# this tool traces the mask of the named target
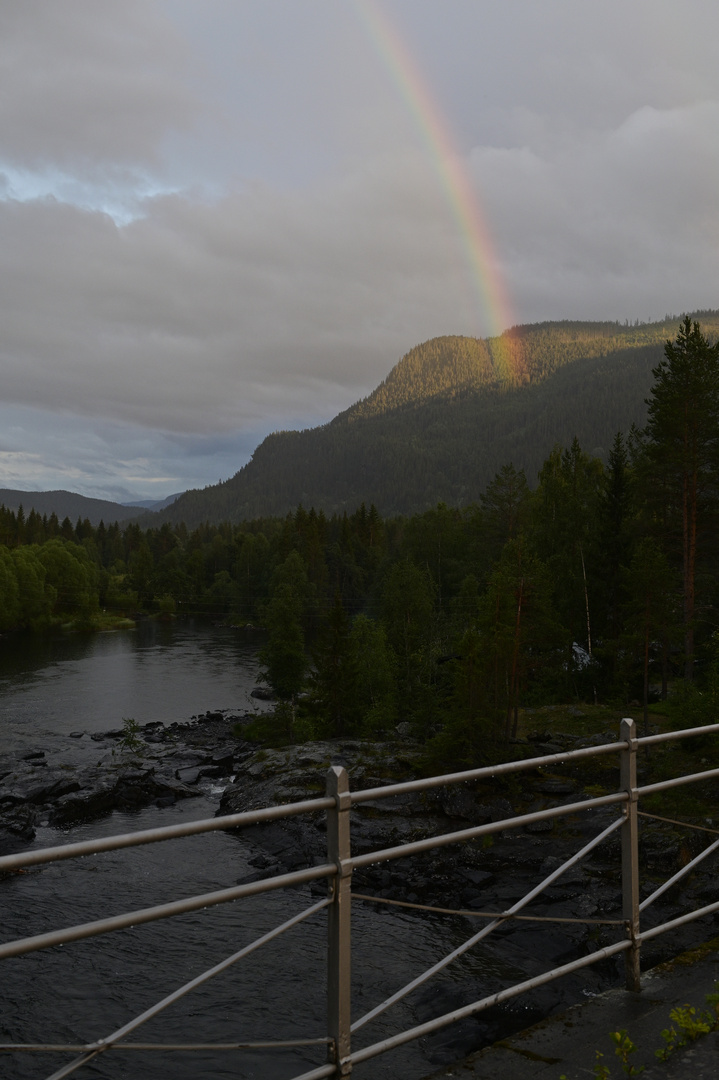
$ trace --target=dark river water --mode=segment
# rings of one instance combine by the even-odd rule
[[[183,721],[209,708],[248,712],[264,707],[249,696],[256,683],[258,633],[186,622],[160,623],[149,620],[138,624],[137,629],[90,635],[67,635],[60,637],[7,637],[0,642],[0,707],[3,717],[2,736],[4,749],[43,743],[43,749],[69,747],[68,735],[74,731],[94,732],[119,727],[123,717],[133,717],[141,724],[152,720]]]
[[[243,631],[189,624],[147,624],[134,631],[50,640],[4,639],[0,653],[0,736],[3,750],[43,749],[61,762],[97,753],[97,745],[69,734],[118,727],[124,715],[138,720],[184,721],[209,709],[248,710],[259,707],[250,696],[257,675],[257,640]],[[0,964],[0,1042],[78,1043],[105,1036],[173,990],[318,899],[308,888],[273,893],[10,960]],[[0,936],[6,940],[228,886],[251,871],[252,847],[240,839],[217,833],[31,869],[0,881]],[[133,1042],[226,1042],[317,1037],[325,1034],[326,913],[321,912],[185,997],[132,1035]],[[454,922],[357,905],[353,909],[353,1016],[362,1014],[460,942],[466,933]],[[324,1049],[295,1051],[110,1053],[84,1066],[74,1075],[110,1078],[235,1078],[288,1079],[324,1061]],[[364,1030],[356,1045],[367,1044],[453,1006],[461,985],[486,993],[523,972],[509,969],[480,946],[432,985],[437,988],[399,1004]],[[130,814],[118,814],[62,832],[40,827],[35,847],[214,816],[222,789],[208,784],[201,798]],[[466,1030],[425,1043],[415,1043],[356,1068],[356,1077],[417,1080],[468,1049]],[[0,1077],[27,1080],[51,1076],[70,1056],[26,1052],[0,1055]],[[441,1007],[433,1008],[432,995],[439,994]]]

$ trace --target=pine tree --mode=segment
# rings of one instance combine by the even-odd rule
[[[303,562],[297,552],[292,552],[275,571],[271,595],[264,614],[264,620],[268,635],[266,643],[260,652],[260,661],[265,670],[263,677],[281,703],[288,703],[291,710],[291,724],[293,724],[297,696],[303,687],[307,664],[304,647],[304,635],[302,620],[307,593],[307,578]]]
[[[312,651],[314,670],[310,678],[310,706],[325,732],[331,737],[356,733],[361,717],[359,713],[356,690],[357,674],[356,660],[350,635],[351,623],[337,592],[333,605],[315,642]]]
[[[599,555],[599,522],[603,483],[603,468],[600,460],[585,453],[575,437],[570,448],[563,451],[556,445],[539,473],[540,483],[534,498],[532,521],[532,534],[540,557],[546,560],[555,586],[555,594],[558,612],[578,643],[586,644],[586,652],[592,657],[594,598],[600,586]]]
[[[512,463],[501,468],[479,499],[484,512],[485,540],[491,550],[493,562],[498,559],[505,544],[516,537],[525,525],[527,520],[530,498],[530,490],[523,470],[517,470]]]
[[[632,539],[629,526],[632,509],[630,482],[629,457],[625,439],[621,433],[617,433],[608,460],[600,508],[600,535],[604,585],[603,596],[605,608],[604,619],[609,637],[616,638],[620,629],[620,612],[622,601],[622,587],[621,568],[628,566],[631,558]]]
[[[673,617],[672,595],[673,587],[671,570],[664,554],[654,539],[649,536],[639,541],[629,567],[624,570],[624,583],[628,599],[626,607],[626,621],[627,627],[625,638],[641,654],[643,678],[643,712],[644,736],[649,735],[648,702],[650,651],[652,641],[658,637],[663,643],[668,641],[672,629]],[[662,666],[664,670],[667,649],[662,645]]]
[[[665,357],[653,371],[655,380],[648,403],[648,422],[643,434],[644,463],[647,482],[662,493],[665,505],[662,509],[667,523],[680,541],[682,576],[685,676],[687,682],[693,679],[697,562],[704,542],[711,539],[709,528],[719,495],[719,343],[710,345],[698,325],[687,316],[682,322],[675,342],[666,341]]]

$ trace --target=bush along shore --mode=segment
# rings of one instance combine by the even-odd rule
[[[94,740],[100,755],[97,761],[50,763],[42,750],[0,761],[0,853],[22,849],[32,842],[37,825],[63,828],[120,810],[125,812],[202,795],[219,800],[219,816],[322,795],[330,763],[347,767],[353,789],[375,787],[422,775],[423,747],[402,729],[382,742],[348,738],[261,749],[246,738],[254,717],[213,711],[184,723],[139,725],[127,719],[121,728],[91,735],[76,732],[78,743]],[[618,810],[609,808],[493,834],[491,838],[444,847],[417,857],[375,865],[354,874],[353,891],[377,899],[374,910],[455,923],[458,936],[469,937],[487,921],[473,913],[504,911],[611,821]],[[451,831],[581,799],[617,787],[617,763],[603,758],[594,763],[458,785],[361,804],[351,811],[353,853],[360,854],[435,833]],[[618,928],[595,921],[620,918],[619,839],[615,836],[546,890],[524,913],[577,922],[507,922],[489,940],[504,964],[526,978],[615,940]],[[475,1048],[582,998],[622,982],[621,963],[611,960],[549,985],[468,1025],[458,1052]],[[319,814],[249,827],[237,834],[254,848],[250,881],[326,859],[325,817]],[[642,818],[640,849],[643,897],[707,845],[708,834]],[[545,709],[523,719],[538,726],[513,745],[514,756],[530,757],[614,740],[615,724],[597,732],[579,709],[573,727],[567,713]],[[650,907],[642,919],[646,928],[719,898],[716,855]],[[641,962],[646,969],[717,933],[715,918],[709,917],[647,943]],[[419,1015],[434,1013],[482,995],[471,981],[430,987],[417,993]],[[696,805],[686,804],[665,815],[696,821]],[[451,909],[452,915],[397,907],[387,902]],[[640,770],[662,771],[660,753]],[[323,881],[312,887],[318,893],[327,888]]]

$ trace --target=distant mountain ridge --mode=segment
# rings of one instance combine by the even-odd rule
[[[152,499],[144,500],[136,500],[132,502],[126,502],[121,504],[122,506],[136,508],[141,508],[147,510],[161,510],[170,505],[183,493],[177,492],[161,500]]]
[[[443,502],[460,506],[477,500],[498,470],[509,462],[524,470],[531,485],[553,444],[569,445],[576,435],[585,451],[605,456],[617,431],[644,424],[653,368],[662,360],[664,342],[676,336],[679,317],[655,323],[633,324],[556,321],[515,327],[496,338],[438,337],[413,348],[397,363],[374,391],[320,428],[272,433],[257,447],[250,461],[229,480],[168,498],[151,513],[140,503],[130,507],[65,491],[33,492],[0,489],[0,504],[73,520],[88,518],[92,524],[138,520],[144,527],[183,522],[192,528],[204,522],[236,521],[286,514],[300,503],[330,512],[353,511],[361,502],[374,503],[383,515],[411,514]],[[692,313],[710,340],[719,339],[719,310]]]
[[[584,449],[601,456],[607,454],[616,432],[646,423],[646,398],[652,384],[652,370],[662,359],[665,340],[675,338],[680,318],[667,318],[659,323],[631,324],[559,321],[514,327],[498,338],[481,339],[453,336],[435,338],[410,350],[373,392],[320,428],[272,433],[259,445],[248,463],[228,481],[185,493],[164,511],[140,519],[146,525],[183,521],[188,525],[283,515],[301,503],[329,513],[354,510],[361,502],[374,503],[383,515],[415,513],[442,502],[460,506],[477,500],[497,471],[510,462],[524,470],[531,485],[553,444],[569,445],[576,435]],[[719,310],[693,313],[711,341],[719,337]]]
[[[15,512],[21,505],[26,517],[32,509],[41,516],[55,513],[60,521],[68,517],[75,524],[78,518],[89,521],[95,528],[102,520],[106,524],[126,521],[137,517],[146,508],[139,504],[125,505],[106,500],[90,498],[64,490],[44,491],[40,492],[9,489],[0,489],[0,504]],[[159,508],[167,502],[150,504]]]
[[[616,323],[550,322],[513,327],[499,337],[484,339],[455,336],[435,338],[413,348],[400,360],[376,389],[336,418],[351,420],[382,414],[406,406],[417,407],[438,396],[451,396],[491,390],[507,391],[543,381],[568,363],[599,358],[620,351],[662,342],[676,332],[678,319],[669,319],[659,323],[629,326]]]

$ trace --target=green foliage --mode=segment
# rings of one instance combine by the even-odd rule
[[[241,737],[260,744],[264,747],[275,747],[287,745],[297,740],[302,741],[315,737],[315,731],[305,723],[298,733],[297,728],[298,723],[293,705],[288,701],[279,701],[272,712],[260,714],[249,724],[242,727],[239,733]]]
[[[589,599],[599,592],[598,577],[601,572],[601,561],[599,557],[599,526],[604,488],[604,475],[601,460],[584,453],[576,437],[567,451],[555,446],[541,471],[532,520],[532,534],[538,553],[546,562],[554,583],[555,602],[562,622],[570,629],[573,638],[592,656],[592,625],[597,611]]]
[[[714,723],[719,712],[719,631],[714,631],[706,645],[704,650],[707,661],[703,685],[699,685],[695,682],[680,682],[675,686],[667,703],[667,712],[675,728],[689,728]],[[691,750],[695,751],[702,748],[705,737],[698,736],[689,740]]]
[[[401,712],[411,717],[426,692],[431,675],[432,658],[430,645],[434,619],[434,583],[428,570],[417,566],[406,558],[398,561],[389,570],[382,589],[382,614],[388,643],[397,658],[398,693]]]
[[[99,578],[98,569],[90,560],[85,548],[69,541],[54,539],[47,542],[37,549],[37,556],[45,571],[45,585],[54,599],[52,614],[72,614],[87,615],[98,607],[97,587]]]
[[[678,1049],[706,1034],[719,1028],[719,982],[715,982],[714,991],[705,996],[705,1001],[710,1008],[701,1012],[689,1004],[678,1006],[670,1011],[670,1017],[674,1024],[661,1032],[664,1045],[655,1050],[655,1057],[664,1062]],[[637,1067],[630,1060],[631,1055],[635,1053],[637,1048],[624,1028],[608,1034],[615,1047],[615,1054],[620,1060],[623,1073],[629,1077],[637,1076],[644,1072],[644,1066]],[[597,1049],[595,1065],[593,1070],[596,1080],[610,1080],[611,1070],[603,1062],[604,1054]],[[569,1080],[563,1073],[559,1080]]]
[[[120,574],[109,574],[105,588],[104,603],[106,607],[112,611],[128,615],[139,610],[140,602],[137,592],[130,589],[126,573]]]
[[[524,472],[515,469],[512,463],[501,468],[479,499],[484,513],[482,536],[483,543],[493,563],[499,558],[506,543],[514,539],[528,527],[531,500],[531,494]]]
[[[46,622],[52,607],[53,595],[46,586],[46,570],[38,555],[37,545],[32,547],[15,547],[11,552],[19,593],[22,623],[29,627],[40,627]]]
[[[307,578],[302,559],[293,551],[275,571],[270,598],[265,610],[265,624],[268,634],[267,640],[260,653],[260,661],[264,668],[263,677],[279,700],[291,703],[293,712],[296,698],[303,688],[307,664],[304,645],[304,631],[301,623],[308,587]]]
[[[638,541],[628,567],[623,569],[621,578],[625,597],[624,610],[624,631],[621,644],[627,649],[627,655],[634,655],[641,664],[643,680],[642,693],[645,735],[649,735],[648,706],[649,670],[652,642],[662,642],[662,670],[665,671],[670,643],[675,640],[677,620],[676,603],[676,584],[667,558],[653,537],[647,536]]]
[[[458,655],[451,660],[451,695],[444,705],[442,728],[426,743],[424,755],[424,770],[429,773],[474,767],[492,762],[501,741],[502,713],[492,704],[487,675],[487,660],[485,643],[477,630],[469,628],[457,644]]]
[[[170,618],[176,614],[177,606],[173,597],[169,594],[165,594],[158,599],[157,603],[158,607],[158,611],[161,617]]]
[[[135,754],[139,752],[145,745],[139,734],[140,726],[136,719],[132,717],[122,717],[122,734],[118,741],[118,745],[122,753]]]
[[[439,338],[411,350],[372,395],[319,429],[271,434],[254,452],[252,460],[230,480],[202,491],[186,492],[158,518],[197,527],[207,520],[236,522],[285,513],[296,506],[298,496],[329,513],[341,513],[346,506],[374,503],[383,515],[413,514],[432,508],[440,498],[450,505],[465,506],[476,502],[496,473],[512,459],[532,483],[554,441],[569,446],[575,436],[597,456],[607,454],[616,430],[645,425],[647,397],[666,337],[677,332],[678,320],[626,328],[614,323],[552,323],[514,328],[498,339]],[[719,326],[716,313],[706,313],[705,324],[710,331]]]
[[[20,618],[20,603],[18,582],[11,554],[6,548],[0,548],[0,631],[7,631],[16,626]]]
[[[648,402],[648,423],[638,442],[638,463],[646,483],[648,509],[660,523],[667,542],[673,547],[682,572],[685,679],[693,680],[697,574],[707,553],[713,556],[715,511],[719,505],[719,343],[711,346],[696,322],[686,315],[681,324],[675,341],[666,341],[663,360],[653,370],[654,382]]]
[[[610,1038],[615,1045],[615,1053],[620,1060],[623,1072],[627,1076],[632,1077],[641,1074],[644,1070],[644,1066],[638,1067],[634,1066],[629,1060],[631,1055],[636,1052],[636,1044],[633,1043],[625,1029],[621,1029],[610,1033]]]
[[[358,733],[362,716],[356,693],[356,687],[358,680],[357,659],[350,633],[350,622],[338,593],[332,608],[319,633],[312,650],[314,669],[309,680],[309,707],[315,721],[321,730],[332,737]]]
[[[475,502],[462,508],[441,502],[407,518],[382,519],[374,503],[330,515],[301,505],[284,517],[156,527],[74,524],[0,509],[0,632],[60,623],[77,627],[138,612],[203,615],[267,629],[260,661],[279,705],[273,718],[256,721],[263,741],[352,734],[380,736],[406,720],[438,769],[487,762],[506,753],[506,742],[518,734],[522,710],[551,701],[631,699],[643,688],[647,711],[652,680],[672,689],[668,709],[675,724],[701,724],[719,711],[719,647],[712,637],[719,597],[719,559],[708,544],[700,550],[702,595],[693,624],[698,675],[691,689],[677,677],[675,629],[684,585],[675,548],[677,505],[647,502],[643,485],[659,427],[640,437],[615,435],[607,468],[574,437],[552,449],[541,466],[539,487],[531,493],[522,468],[499,463]],[[631,339],[637,347],[658,332],[607,326],[566,325],[521,331],[479,350],[460,342],[455,358],[470,383],[490,356],[495,404],[509,393],[508,371],[530,378],[569,371],[571,351],[600,338],[597,355]],[[364,423],[397,423],[399,433],[410,414],[434,407],[443,395],[429,376],[443,349],[413,358],[427,375],[425,405],[381,408],[325,428],[359,429]],[[415,443],[412,476],[430,492],[432,462]],[[467,471],[476,468],[471,457],[444,461],[468,496]],[[454,398],[452,428],[463,425],[465,397]],[[406,482],[400,459],[385,470],[398,484]],[[703,350],[696,326],[681,332]],[[339,467],[329,452],[322,465]],[[562,354],[551,362],[550,345]],[[447,431],[437,429],[438,446]]]
[[[490,579],[483,601],[481,619],[489,691],[494,708],[505,715],[505,735],[516,734],[516,719],[521,697],[530,692],[534,682],[545,682],[566,659],[561,646],[566,637],[557,619],[552,596],[552,582],[547,567],[533,552],[526,538],[520,537],[506,545]]]
[[[711,1007],[709,1013],[702,1014],[704,1020],[708,1016],[712,1023],[712,1030],[719,1028],[719,980],[714,982],[714,987],[712,991],[705,995],[705,1003]]]
[[[601,1052],[597,1050],[596,1055],[595,1065],[593,1070],[596,1080],[609,1080],[611,1073],[609,1067],[601,1063],[604,1056]]]
[[[670,1013],[670,1019],[675,1022],[671,1027],[661,1032],[665,1045],[655,1051],[655,1056],[661,1060],[665,1060],[677,1049],[716,1029],[718,1020],[716,1010],[716,1003],[719,999],[719,994],[708,994],[706,1001],[715,1006],[714,1011],[698,1011],[695,1007],[688,1004],[674,1008]]]
[[[380,736],[388,733],[395,724],[397,716],[395,670],[395,658],[389,646],[384,625],[359,614],[352,622],[350,637],[355,666],[355,678],[354,691],[357,708],[362,718],[362,732],[370,736]]]

